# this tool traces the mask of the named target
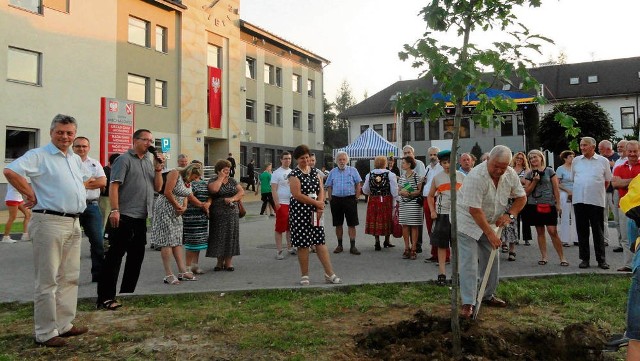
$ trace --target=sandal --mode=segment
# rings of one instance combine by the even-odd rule
[[[514,252],[509,252],[508,261],[515,261],[516,259],[516,253]]]
[[[179,273],[177,278],[178,278],[179,281],[197,281],[197,278],[195,277],[193,272],[189,271],[188,272],[180,273]],[[187,275],[190,275],[190,277],[187,277]]]
[[[539,262],[538,260],[538,265],[546,265],[548,261],[546,260],[540,260]]]
[[[410,252],[412,252],[408,249],[405,249],[405,250],[402,256],[403,259],[409,259],[410,257]]]
[[[180,281],[174,276],[176,275],[170,274],[172,275],[165,276],[163,280],[164,283],[167,284],[172,285],[176,285],[180,284]]]
[[[501,248],[502,253],[507,253],[509,250],[509,248],[507,244],[506,243],[502,243]]]
[[[560,266],[567,267],[569,266],[569,263],[566,261],[561,261]]]
[[[200,275],[203,274],[205,274],[205,271],[198,266],[196,265],[192,265],[191,267],[187,267],[187,269],[190,269],[192,273]]]
[[[309,277],[305,275],[306,276],[302,276],[300,281],[300,285],[304,286],[308,286],[310,284],[309,279]]]
[[[334,274],[330,276],[326,275],[324,275],[326,283],[335,284],[339,284],[341,283],[341,279]]]
[[[439,274],[437,279],[436,284],[440,286],[445,286],[446,284],[446,275],[444,274]]]
[[[98,303],[96,308],[98,309],[102,309],[112,311],[114,311],[123,306],[115,300],[108,300],[101,303]]]
[[[417,259],[417,255],[415,250],[412,250],[410,253],[410,260],[415,260]]]

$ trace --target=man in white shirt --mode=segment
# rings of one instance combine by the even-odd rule
[[[289,215],[289,207],[291,194],[289,182],[290,165],[292,160],[292,156],[289,152],[285,151],[280,155],[281,167],[274,171],[271,178],[271,189],[275,206],[276,217],[275,230],[275,241],[277,250],[276,259],[280,260],[284,259],[284,253],[282,249],[282,236],[286,231],[287,247],[290,254],[295,255],[297,251],[291,245],[291,238],[288,221]]]
[[[429,163],[426,167],[425,184],[423,188],[423,205],[426,225],[429,236],[431,238],[433,218],[431,218],[431,210],[428,203],[427,198],[433,178],[444,169],[442,167],[439,163],[437,155],[440,150],[438,147],[429,147],[427,152]],[[437,247],[431,246],[431,257],[424,261],[437,262]],[[448,249],[446,260],[449,261],[450,256],[450,252]],[[418,238],[422,240],[422,237]]]
[[[106,186],[106,176],[102,165],[96,160],[89,157],[88,154],[90,150],[90,142],[88,138],[80,136],[75,138],[73,145],[73,150],[81,159],[85,168],[91,175],[90,179],[84,183],[87,194],[86,202],[87,206],[83,213],[79,217],[81,226],[90,243],[90,251],[92,262],[91,272],[92,276],[92,282],[98,282],[104,258],[103,235],[102,229],[103,225],[102,216],[99,207],[100,189]]]
[[[489,160],[472,169],[470,173],[465,177],[460,193],[460,201],[457,205],[458,219],[458,237],[461,299],[463,304],[460,316],[469,319],[473,314],[477,294],[478,274],[483,275],[487,267],[491,252],[501,246],[501,241],[496,231],[513,221],[526,203],[526,194],[518,176],[509,165],[512,157],[510,149],[506,146],[498,145],[491,150]],[[506,302],[496,297],[495,293],[498,284],[499,264],[499,257],[495,257],[488,280],[482,302],[493,307],[506,307]],[[504,212],[510,198],[515,199],[508,213]]]
[[[590,255],[589,246],[589,227],[591,227],[596,258],[599,267],[603,269],[609,269],[606,259],[604,240],[604,213],[606,198],[605,192],[612,178],[610,166],[608,159],[595,153],[596,142],[594,138],[588,137],[583,137],[580,142],[580,149],[582,154],[574,159],[572,165],[572,172],[574,183],[572,200],[574,208],[575,220],[579,246],[579,254],[582,261],[578,268],[589,268]]]

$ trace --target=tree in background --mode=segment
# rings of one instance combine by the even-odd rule
[[[454,132],[452,143],[452,159],[457,159],[460,126],[464,107],[470,105],[465,100],[472,92],[478,94],[478,103],[472,110],[471,118],[483,127],[498,126],[503,120],[496,113],[516,111],[517,105],[513,100],[497,97],[489,99],[483,92],[488,88],[505,84],[513,84],[512,79],[517,78],[523,90],[539,89],[538,83],[528,72],[527,67],[536,65],[526,57],[530,50],[539,53],[542,42],[552,42],[539,35],[530,33],[529,29],[520,23],[513,13],[513,6],[527,5],[531,7],[540,7],[540,0],[432,0],[418,13],[425,20],[427,29],[423,38],[418,40],[412,45],[407,44],[399,55],[402,60],[411,59],[413,68],[424,69],[421,75],[432,77],[437,81],[439,92],[449,97],[449,101],[455,105]],[[451,184],[452,268],[451,320],[453,352],[455,359],[462,356],[460,325],[458,317],[459,287],[456,203],[456,172],[451,172]],[[436,121],[445,114],[445,102],[434,98],[428,90],[422,89],[399,95],[396,104],[396,110],[403,112],[417,111],[426,120]],[[487,38],[487,30],[498,30],[496,37],[509,36],[509,42],[494,38],[490,48],[482,49],[470,40],[471,34],[478,35],[478,39]],[[459,48],[449,41],[443,46],[434,36],[434,32],[442,33],[455,32],[458,36]],[[571,117],[562,119],[571,132],[575,133]],[[491,72],[491,79],[487,79],[487,71]]]
[[[326,98],[323,98],[324,106],[324,145],[323,149],[325,154],[325,164],[332,163],[332,155],[334,149],[341,148],[349,144],[348,134],[349,122],[345,119],[340,118],[337,116],[350,107],[356,104],[356,101],[352,94],[348,81],[344,80],[339,90],[334,103],[329,103]]]
[[[564,113],[572,116],[575,120],[581,131],[576,135],[579,138],[586,136],[592,137],[598,141],[605,140],[612,140],[615,134],[610,115],[599,105],[591,101],[581,101],[574,103],[562,103],[554,106],[553,110],[545,114],[540,122],[539,135],[540,143],[543,148],[553,152],[557,159],[561,151],[569,149],[570,137],[565,133],[565,129],[554,119],[558,113]]]
[[[483,154],[483,152],[481,148],[478,143],[477,141],[474,146],[471,149],[470,153],[475,156],[477,160],[478,160],[476,165],[479,164],[481,158]]]

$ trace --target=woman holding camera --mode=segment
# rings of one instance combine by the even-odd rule
[[[552,239],[552,243],[561,261],[560,266],[570,266],[563,254],[563,246],[557,231],[557,222],[558,214],[561,213],[561,208],[559,192],[559,183],[556,174],[552,168],[546,166],[545,158],[542,152],[538,150],[531,150],[528,154],[529,161],[531,169],[525,176],[525,190],[528,196],[526,205],[522,213],[528,224],[535,226],[537,234],[537,239],[541,254],[541,259],[537,264],[542,265],[547,265],[547,249],[545,233],[545,225],[547,231]]]

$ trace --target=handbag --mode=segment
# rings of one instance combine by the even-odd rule
[[[423,197],[424,196],[420,195],[414,198],[416,203],[417,204],[421,207],[423,207],[424,203],[423,201]],[[414,174],[414,178],[416,181],[416,185],[417,183],[417,177],[415,173]],[[424,180],[423,182],[423,187],[424,185]],[[426,180],[426,177],[425,178]]]
[[[546,214],[551,213],[552,208],[551,204],[546,204],[542,203],[540,204],[536,204],[536,209],[538,213],[542,214]]]
[[[394,208],[394,212],[392,217],[393,223],[393,236],[396,238],[401,238],[402,236],[402,225],[399,224],[399,204],[396,204]]]
[[[238,202],[239,218],[241,218],[245,217],[246,214],[246,210],[241,200],[239,201]]]

